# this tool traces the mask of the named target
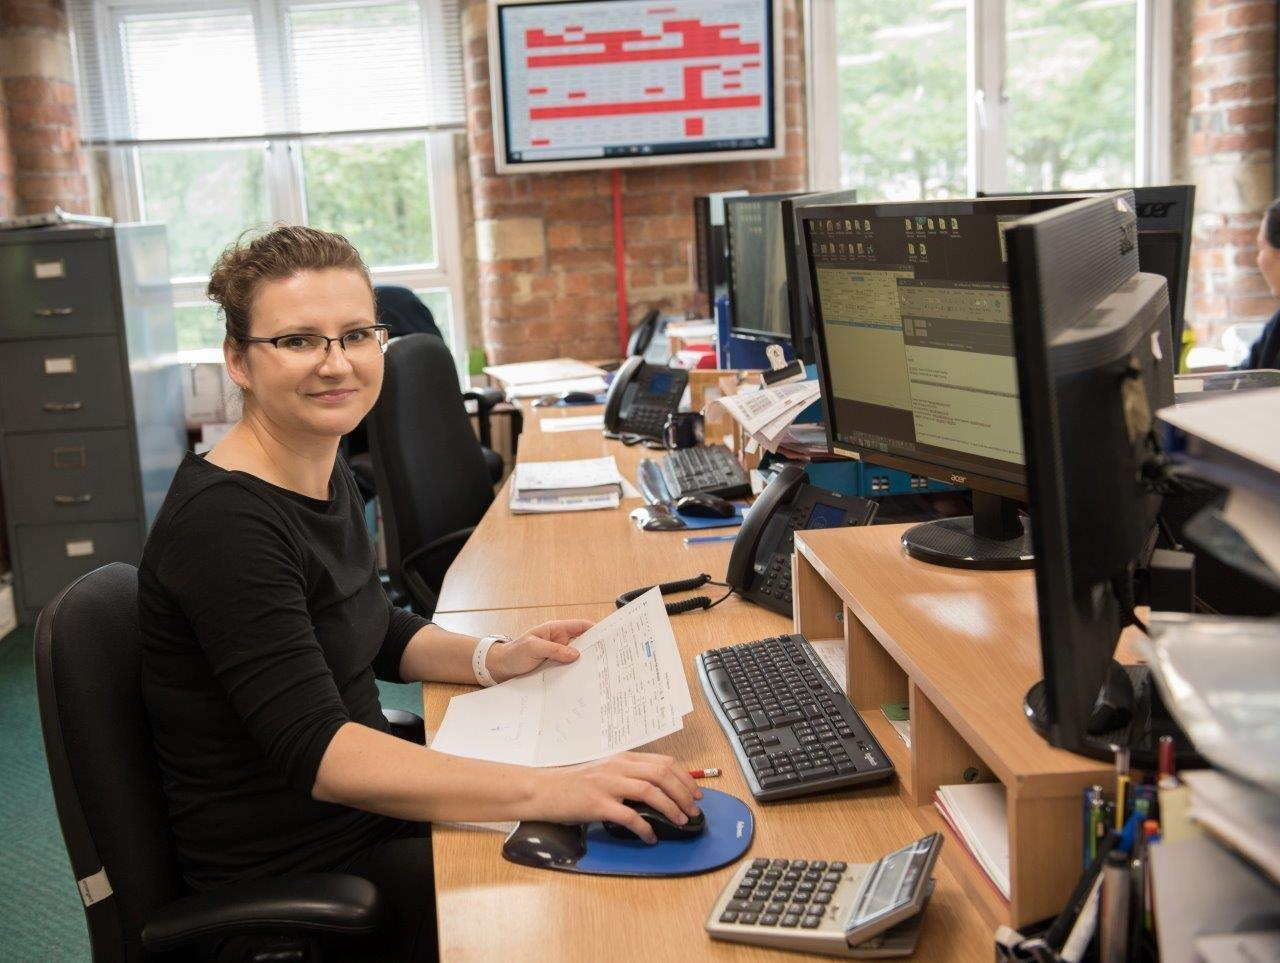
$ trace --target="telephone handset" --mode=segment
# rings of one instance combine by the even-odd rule
[[[627,360],[618,371],[608,390],[603,418],[606,436],[613,437],[632,435],[650,439],[660,439],[667,416],[676,412],[688,382],[687,370],[647,364],[640,355],[634,355]]]
[[[823,490],[807,483],[804,468],[790,463],[782,468],[748,510],[735,540],[725,581],[742,596],[787,616],[792,616],[791,558],[795,531],[871,524],[878,510],[878,502]]]

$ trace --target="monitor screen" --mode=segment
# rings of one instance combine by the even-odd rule
[[[813,286],[832,447],[839,453],[906,459],[921,474],[977,488],[975,476],[1016,487],[1023,483],[1023,454],[1003,227],[1026,215],[1026,205],[958,202],[928,204],[847,205],[801,209]]]
[[[731,308],[730,330],[734,335],[762,338],[777,341],[790,341],[792,335],[787,270],[787,253],[783,234],[781,201],[793,194],[768,194],[726,199],[725,212],[729,257],[729,293]]]
[[[798,195],[782,200],[783,234],[787,255],[788,287],[790,295],[791,341],[797,359],[808,365],[817,362],[813,335],[814,319],[814,301],[811,285],[806,246],[802,243],[802,234],[797,225],[796,210],[804,206],[853,203],[857,201],[857,192],[853,189]]]
[[[779,42],[780,21],[778,0],[555,0],[540,2],[501,0],[490,7],[490,59],[494,112],[495,156],[498,172],[581,168],[782,156]]]

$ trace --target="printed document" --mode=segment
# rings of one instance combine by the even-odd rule
[[[581,764],[642,746],[683,729],[683,717],[692,711],[692,702],[679,651],[659,592],[656,587],[592,627],[571,644],[583,654],[572,664],[546,663],[537,671],[492,687],[452,698],[431,748],[442,753],[499,762],[542,767]]]
[[[563,381],[574,379],[584,379],[603,376],[603,369],[574,359],[559,358],[541,361],[516,363],[483,367],[484,373],[501,381],[510,386]]]

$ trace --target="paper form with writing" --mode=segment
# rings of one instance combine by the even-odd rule
[[[498,762],[535,766],[563,766],[591,761],[646,744],[683,728],[683,717],[692,711],[692,701],[680,656],[659,591],[655,588],[602,620],[572,643],[583,655],[569,665],[547,663],[534,673],[452,699],[431,748],[443,753]]]

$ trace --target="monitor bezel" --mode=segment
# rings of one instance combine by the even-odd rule
[[[508,161],[504,60],[500,28],[500,9],[519,6],[597,3],[643,3],[647,0],[488,0],[487,35],[492,118],[491,123],[495,169],[498,175],[510,174],[650,167],[781,158],[785,156],[786,127],[785,122],[784,50],[782,0],[761,0],[769,5],[770,36],[765,55],[771,58],[769,95],[772,100],[772,146],[736,150],[676,152],[657,155],[641,155],[537,161]]]
[[[815,308],[814,341],[828,451],[837,455],[870,462],[875,464],[1025,503],[1027,499],[1025,463],[1021,468],[1018,479],[1003,478],[976,468],[944,464],[906,455],[837,441],[835,436],[829,356],[825,339],[825,329],[816,315],[819,307],[814,261],[807,257]],[[806,225],[810,221],[858,216],[877,217],[903,217],[906,211],[927,216],[972,214],[977,205],[1045,205],[1034,210],[1006,212],[1030,215],[1081,201],[1078,196],[1044,195],[1035,197],[1009,198],[961,198],[940,200],[893,202],[873,202],[833,205],[806,205],[796,211],[799,242],[807,244]]]
[[[783,199],[782,207],[784,242],[791,256],[787,258],[788,282],[791,317],[791,341],[795,357],[807,365],[817,363],[812,320],[814,300],[809,271],[807,250],[803,242],[803,232],[795,212],[802,207],[820,204],[858,203],[856,187],[813,192]],[[806,321],[810,322],[806,332]]]
[[[735,290],[734,247],[730,208],[739,204],[761,203],[778,205],[779,227],[783,234],[784,264],[790,259],[786,257],[786,234],[782,219],[784,218],[783,202],[803,196],[807,192],[797,191],[784,191],[741,195],[724,199],[724,224],[726,244],[726,281],[730,307],[729,334],[736,338],[770,344],[790,344],[794,347],[792,336],[794,329],[791,316],[792,304],[789,273],[787,277],[788,293],[787,301],[788,319],[787,333],[738,327],[737,320]]]

